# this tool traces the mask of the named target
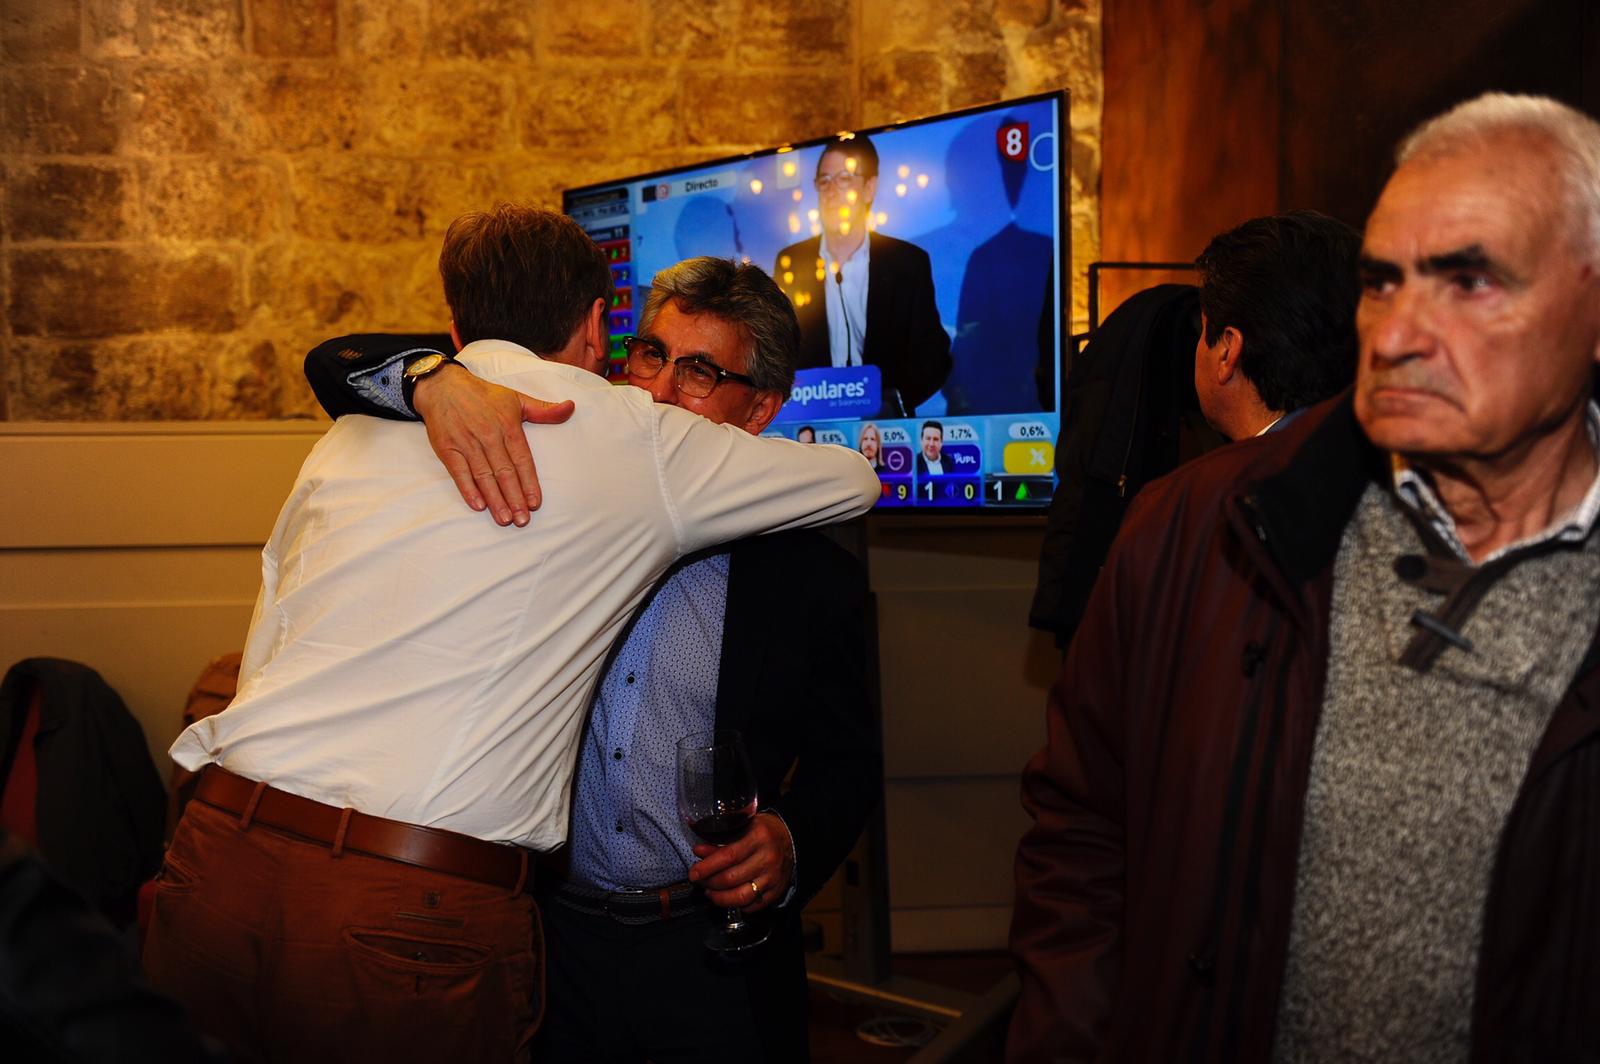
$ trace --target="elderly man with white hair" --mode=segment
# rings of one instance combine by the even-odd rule
[[[1594,1061],[1600,1056],[1600,616],[1600,412],[1592,398],[1600,346],[1600,125],[1552,100],[1489,94],[1422,125],[1407,141],[1367,226],[1361,260],[1360,359],[1355,390],[1313,409],[1286,431],[1217,451],[1144,489],[1122,529],[1048,706],[1048,743],[1024,771],[1024,803],[1036,822],[1019,847],[1012,945],[1024,982],[1008,1045],[1011,1059],[1181,1061]]]

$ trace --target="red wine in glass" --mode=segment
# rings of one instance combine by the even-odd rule
[[[676,752],[678,804],[681,818],[694,834],[709,843],[720,846],[737,840],[747,831],[759,807],[756,780],[740,734],[729,728],[691,734],[678,741]],[[766,941],[770,930],[746,920],[741,910],[728,909],[721,924],[713,928],[705,943],[711,949],[726,953],[747,949]]]
[[[689,826],[692,832],[708,843],[720,846],[734,841],[741,837],[748,828],[754,817],[754,809],[750,809],[722,814],[713,814],[692,822]]]

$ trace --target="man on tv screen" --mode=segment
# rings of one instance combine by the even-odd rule
[[[914,416],[917,407],[941,388],[950,370],[950,339],[937,314],[929,255],[913,244],[868,230],[878,184],[879,162],[875,147],[864,134],[844,134],[821,154],[814,179],[823,233],[780,250],[773,273],[794,303],[802,332],[801,368],[877,366],[882,374],[883,404],[887,416]]]
[[[920,450],[916,462],[917,474],[925,476],[931,475],[936,476],[945,474],[942,462],[943,427],[940,422],[930,420],[923,424],[920,434]]]

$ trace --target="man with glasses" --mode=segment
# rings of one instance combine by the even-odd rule
[[[881,795],[881,762],[865,678],[864,575],[856,560],[816,533],[786,533],[749,539],[685,563],[660,584],[611,658],[582,741],[569,848],[544,905],[551,982],[540,1060],[806,1060],[805,974],[798,912],[840,864]],[[794,375],[793,314],[781,292],[759,267],[698,257],[656,274],[636,335],[627,339],[628,381],[657,400],[754,433],[763,432],[787,394]],[[414,400],[441,457],[472,456],[457,484],[476,509],[486,505],[501,523],[527,520],[526,446],[506,451],[529,399],[450,367],[416,385]],[[677,737],[713,726],[741,729],[754,762],[764,811],[744,837],[720,850],[694,843],[677,821],[671,748]],[[329,414],[354,412],[413,417],[393,385],[401,362],[417,359],[418,338],[368,336],[329,341],[307,357],[307,373]],[[703,898],[713,905],[771,912],[772,939],[732,965],[705,950]],[[630,460],[619,454],[595,456],[598,463]],[[799,628],[783,620],[798,615],[813,619]]]
[[[914,416],[917,408],[941,388],[951,369],[950,338],[938,318],[929,255],[917,246],[874,231],[872,208],[878,186],[879,162],[875,147],[865,135],[846,133],[830,144],[819,159],[815,179],[822,234],[780,250],[773,274],[795,306],[802,333],[801,368],[876,365],[882,373],[883,416]]]

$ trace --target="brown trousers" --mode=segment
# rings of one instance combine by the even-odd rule
[[[221,1040],[239,1061],[378,1061],[423,1060],[526,1061],[543,1002],[543,943],[539,915],[531,897],[461,878],[309,843],[256,823],[242,829],[239,818],[196,800],[184,812],[159,880],[143,962],[153,984],[186,1005],[199,1029]]]

